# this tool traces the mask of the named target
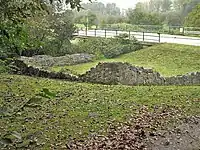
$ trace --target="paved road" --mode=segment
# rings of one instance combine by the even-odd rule
[[[160,42],[163,43],[173,43],[189,45],[200,46],[200,38],[194,37],[185,36],[175,35],[161,34],[160,37]],[[96,30],[96,36],[99,37],[105,37],[105,35],[106,35],[107,38],[112,37],[113,37],[120,34],[125,33],[129,34],[129,32],[123,31],[106,31],[106,34],[105,33],[105,30]],[[156,33],[144,33],[144,41],[147,42],[152,42],[159,43],[159,35]],[[130,35],[136,37],[137,40],[139,41],[143,41],[143,33],[141,32],[130,32]],[[87,32],[87,36],[94,36],[95,38],[95,30],[88,30]],[[80,36],[86,36],[86,31],[79,31],[78,34]]]

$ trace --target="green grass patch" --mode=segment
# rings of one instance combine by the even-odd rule
[[[182,108],[188,114],[200,114],[200,107],[199,103],[200,93],[200,86],[137,86],[133,87],[120,85],[114,86],[93,84],[68,82],[56,80],[45,79],[14,75],[0,75],[0,90],[1,88],[0,97],[0,101],[1,115],[5,115],[12,114],[28,100],[36,96],[42,89],[47,88],[51,93],[56,93],[56,97],[49,99],[43,97],[35,102],[37,107],[25,107],[17,112],[16,114],[10,117],[1,117],[0,124],[1,128],[0,129],[1,136],[15,132],[20,133],[24,145],[34,139],[37,139],[38,148],[34,147],[36,149],[52,149],[52,144],[55,149],[60,149],[71,138],[83,139],[92,134],[98,132],[106,135],[106,129],[110,123],[123,121],[135,113],[142,104],[152,108],[157,105],[158,106],[165,104],[171,106],[177,106]]]
[[[10,68],[7,66],[6,62],[0,59],[0,74],[3,73],[8,73]]]
[[[104,59],[89,63],[82,64],[70,66],[65,66],[64,68],[70,69],[71,71],[75,73],[80,74],[84,73],[92,67],[94,67],[100,62],[127,62],[133,65],[146,67],[147,68],[151,68],[160,73],[164,76],[170,76],[186,74],[186,73],[200,71],[200,47],[194,46],[190,46],[175,44],[159,44],[154,46],[143,49],[138,51],[125,54],[113,59]],[[60,71],[63,67],[57,67],[55,66],[51,69],[54,71]]]

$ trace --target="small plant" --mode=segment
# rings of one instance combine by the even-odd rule
[[[50,99],[56,97],[56,94],[52,92],[48,91],[50,90],[46,88],[43,88],[39,94],[36,94],[36,96],[39,96]]]

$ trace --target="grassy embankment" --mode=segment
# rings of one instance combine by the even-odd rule
[[[127,62],[133,65],[146,67],[147,68],[152,68],[156,71],[160,73],[164,76],[169,76],[180,75],[185,74],[191,72],[200,71],[200,47],[174,44],[163,44],[161,45],[157,45],[147,48],[134,52],[123,55],[120,56],[114,59],[106,59],[98,60],[94,62],[81,64],[77,65],[61,67],[54,66],[52,69],[54,71],[59,71],[64,68],[64,69],[68,69],[75,73],[80,74],[84,73],[92,67],[96,66],[99,62]]]

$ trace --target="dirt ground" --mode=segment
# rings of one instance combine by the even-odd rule
[[[200,117],[189,117],[185,119],[184,119],[181,124],[176,127],[176,125],[174,128],[170,128],[167,130],[159,131],[156,133],[160,132],[154,138],[150,138],[148,141],[148,144],[147,149],[150,150],[200,150]]]
[[[119,124],[115,126],[112,125],[110,126],[108,135],[104,136],[102,135],[96,136],[87,140],[83,142],[76,141],[71,143],[68,143],[67,146],[68,149],[93,150],[200,150],[200,116],[191,116],[187,117],[182,115],[181,109],[167,107],[165,106],[155,109],[153,112],[148,110],[146,107],[142,107],[138,114],[128,122]]]

